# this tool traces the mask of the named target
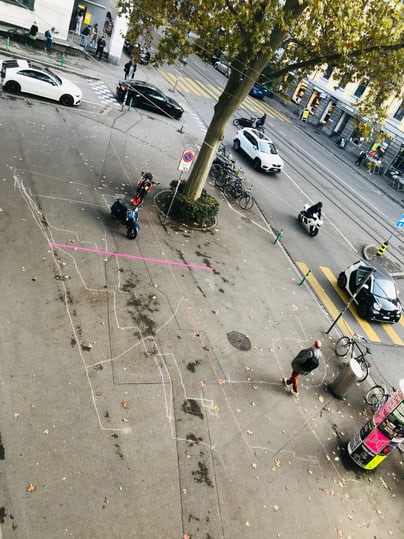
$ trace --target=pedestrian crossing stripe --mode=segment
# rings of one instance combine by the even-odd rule
[[[333,319],[336,319],[339,314],[339,311],[329,297],[319,282],[314,276],[312,272],[308,281],[311,287],[326,309]],[[344,335],[352,335],[355,333],[346,321],[341,317],[337,322],[338,326]],[[302,262],[296,262],[297,266],[303,275],[306,275],[309,270],[308,266]]]
[[[160,70],[159,72],[168,83],[174,87],[187,93],[193,93],[199,97],[212,98],[216,101],[222,93],[224,88],[219,86],[215,87],[207,82],[202,82],[197,79],[191,79],[190,77],[180,76],[179,77],[173,73]],[[286,116],[272,108],[264,101],[247,96],[240,108],[246,111],[250,116],[259,113],[265,114],[270,117],[275,118],[290,123],[290,121]]]

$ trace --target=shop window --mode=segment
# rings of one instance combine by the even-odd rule
[[[395,120],[402,121],[404,117],[404,100],[400,105],[393,117]]]
[[[15,4],[16,5],[24,8],[33,9],[35,4],[35,0],[1,0],[7,3]]]
[[[297,104],[299,104],[301,101],[307,89],[307,84],[302,82],[300,82],[297,87],[292,97],[292,100]]]

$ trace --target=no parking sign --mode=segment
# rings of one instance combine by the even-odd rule
[[[194,152],[190,150],[187,150],[183,152],[178,168],[178,170],[183,171],[189,171],[191,164],[193,161],[195,156]]]

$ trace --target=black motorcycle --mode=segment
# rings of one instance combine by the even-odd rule
[[[140,228],[138,223],[139,211],[139,207],[133,205],[131,200],[123,195],[116,195],[113,205],[111,207],[111,216],[119,220],[119,222],[127,228],[127,237],[132,240],[136,238]]]
[[[254,128],[260,132],[264,132],[264,128],[263,126],[265,121],[265,117],[259,118],[255,117],[251,117],[249,118],[237,118],[233,120],[233,125],[237,127],[247,127]]]

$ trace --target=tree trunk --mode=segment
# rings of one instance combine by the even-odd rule
[[[286,36],[286,32],[277,24],[271,33],[270,44],[267,51],[259,51],[254,58],[248,57],[242,53],[235,57],[231,65],[231,73],[225,88],[214,109],[214,116],[209,126],[199,154],[195,162],[188,180],[184,189],[184,195],[193,201],[198,200],[205,184],[220,141],[224,139],[224,132],[229,120],[244,100],[252,86],[259,76],[273,54],[278,50]],[[286,0],[284,8],[285,15],[289,16],[291,25],[303,12],[307,6],[306,2],[301,0]],[[271,77],[276,79],[276,73]]]

